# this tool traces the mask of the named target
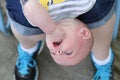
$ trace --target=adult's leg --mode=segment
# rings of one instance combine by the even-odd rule
[[[92,50],[92,60],[96,69],[96,72],[94,78],[93,76],[93,80],[111,80],[112,76],[112,65],[114,57],[113,53],[110,47],[111,47],[111,44],[113,32],[115,19],[115,15],[113,15],[106,24],[98,28],[92,30],[92,31],[94,38],[94,44]]]
[[[14,27],[11,23],[11,28],[14,35],[22,46],[27,49],[31,48],[37,44],[38,42],[38,41],[46,39],[45,38],[45,34],[36,35],[30,36],[24,36],[19,33]]]
[[[115,13],[111,18],[106,24],[101,27],[93,29],[92,28],[92,32],[94,37],[94,44],[92,50],[92,52],[97,59],[102,60],[106,59],[108,55],[111,44],[113,32],[115,20]]]
[[[38,80],[39,71],[38,70],[36,59],[37,55],[35,54],[38,54],[39,50],[41,50],[42,46],[42,41],[40,40],[44,40],[45,36],[44,34],[31,36],[24,36],[19,33],[14,27],[12,24],[11,27],[13,33],[17,39],[20,44],[19,46],[18,44],[18,56],[15,67],[15,79],[13,80]]]

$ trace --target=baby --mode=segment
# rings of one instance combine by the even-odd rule
[[[79,20],[75,19],[65,19],[67,20],[63,20],[57,23],[58,27],[59,27],[65,32],[65,36],[64,40],[63,40],[59,42],[54,42],[47,37],[46,38],[46,42],[49,49],[52,57],[53,57],[54,61],[61,65],[67,66],[71,66],[75,65],[79,63],[88,56],[89,53],[92,47],[93,43],[93,37],[90,30],[87,27],[84,23]]]
[[[82,61],[88,55],[89,51],[91,51],[91,59],[96,70],[92,80],[110,80],[110,78],[112,78],[112,63],[113,63],[114,54],[111,47],[112,35],[114,29],[115,15],[114,14],[115,13],[115,6],[117,5],[115,4],[115,0],[6,0],[7,5],[7,9],[11,23],[11,29],[19,43],[19,45],[18,45],[18,54],[19,54],[15,65],[15,80],[38,80],[38,73],[37,64],[34,65],[34,64],[31,63],[37,63],[35,55],[38,54],[39,49],[42,50],[42,46],[43,41],[45,38],[48,38],[46,40],[48,47],[50,49],[51,54],[53,58],[58,64],[64,65],[64,66],[71,66],[74,65]],[[94,45],[93,45],[93,37],[92,37],[92,34],[93,34],[94,37]],[[81,21],[83,21],[86,25],[83,24]],[[90,29],[92,31],[92,34],[91,33],[89,30]],[[86,27],[86,25],[89,27],[89,29]],[[77,21],[76,19],[80,20],[80,21]],[[22,3],[20,4],[20,2]],[[67,19],[66,21],[65,19]],[[92,47],[92,45],[94,46]],[[91,47],[93,48],[91,49]]]

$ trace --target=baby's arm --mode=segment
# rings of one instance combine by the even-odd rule
[[[60,41],[64,36],[64,32],[59,28],[57,26],[50,16],[46,9],[38,2],[35,0],[21,0],[22,6],[23,6],[23,10],[24,14],[28,20],[31,24],[38,27],[42,30],[44,31],[42,32],[46,32],[44,33],[48,35],[46,36],[48,36],[55,41]],[[25,3],[22,1],[27,1]]]
[[[56,25],[51,18],[48,13],[46,9],[42,6],[41,5],[40,3],[35,0],[29,0],[24,4],[23,9],[24,14],[28,20],[31,24],[38,27],[44,31],[44,32],[48,34],[54,32],[55,28],[56,30]]]

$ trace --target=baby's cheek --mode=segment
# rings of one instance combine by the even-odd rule
[[[63,46],[62,46],[64,50],[71,51],[75,51],[81,49],[83,45],[82,41],[78,39],[74,38],[75,39],[70,39],[66,41],[64,41]]]
[[[73,38],[69,38],[64,41],[64,44],[69,47],[71,47],[77,44],[74,43],[76,42],[74,38],[73,36]]]
[[[66,42],[64,44],[63,42],[61,46],[63,47],[61,47],[63,51],[69,51],[73,50],[74,46],[75,45],[70,44],[72,43]]]
[[[54,50],[54,48],[51,41],[48,39],[46,39],[46,43],[49,50]]]

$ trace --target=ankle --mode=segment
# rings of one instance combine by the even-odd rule
[[[38,48],[39,43],[36,43],[34,46],[28,49],[27,48],[23,48],[25,47],[20,44],[21,49],[29,54],[33,54]]]
[[[107,57],[103,60],[97,59],[94,55],[93,53],[92,56],[91,56],[94,63],[98,64],[99,65],[105,65],[109,63],[109,61],[110,63],[113,57],[113,53],[111,47],[109,50],[109,53]]]
[[[106,59],[109,55],[110,51],[110,47],[102,47],[104,48],[100,47],[98,48],[96,48],[92,49],[92,52],[96,59],[101,60],[101,61]]]

